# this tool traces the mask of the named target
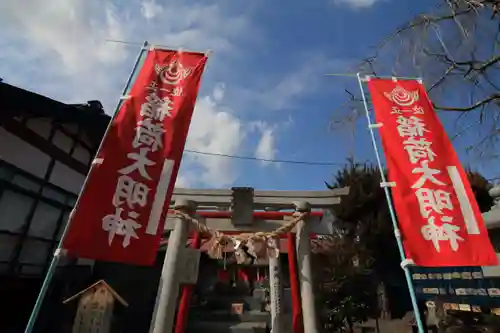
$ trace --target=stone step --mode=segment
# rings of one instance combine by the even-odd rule
[[[210,333],[265,333],[269,332],[267,322],[243,322],[239,323],[223,322],[217,322],[197,321],[195,322],[190,322],[186,330],[186,333],[201,333],[205,332]]]
[[[203,311],[191,311],[189,318],[190,321],[196,321],[201,319],[208,322],[270,322],[270,313],[266,312],[256,311],[245,311],[241,314],[235,314],[225,310]]]

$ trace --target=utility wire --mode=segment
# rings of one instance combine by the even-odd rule
[[[249,156],[244,156],[224,154],[204,152],[192,150],[185,149],[184,152],[193,154],[209,156],[214,156],[228,158],[244,160],[260,161],[265,162],[274,163],[297,164],[303,165],[320,166],[343,166],[348,163],[330,162],[319,162],[299,160],[288,160],[270,159],[260,158]],[[500,175],[499,177],[485,178],[489,181],[500,180]]]
[[[309,161],[291,160],[287,160],[269,159],[247,156],[243,156],[224,154],[204,152],[191,150],[185,150],[185,152],[199,155],[214,156],[230,158],[234,159],[259,161],[273,163],[299,164],[304,165],[328,166],[341,166],[347,163],[329,162],[317,162]]]

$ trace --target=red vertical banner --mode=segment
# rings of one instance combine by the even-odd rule
[[[391,190],[407,257],[413,260],[418,266],[479,266],[496,265],[498,261],[469,182],[450,141],[434,110],[421,81],[413,80],[390,80],[372,78],[367,82],[372,99],[377,123],[383,125],[379,128],[386,157],[390,181],[395,183]]]
[[[156,49],[149,51],[130,91],[113,121],[89,173],[86,187],[81,194],[78,205],[75,209],[67,235],[63,242],[63,247],[70,255],[92,259],[143,265],[151,265],[155,260],[186,140],[199,88],[201,78],[207,59],[206,54]]]

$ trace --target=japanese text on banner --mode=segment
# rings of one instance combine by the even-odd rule
[[[103,141],[101,150],[98,157],[102,162],[94,165],[89,175],[88,185],[82,193],[79,205],[75,212],[72,225],[64,242],[64,246],[70,254],[91,259],[125,262],[140,264],[150,264],[154,262],[163,232],[163,227],[183,151],[206,58],[205,54],[186,52],[180,53],[168,50],[150,50],[130,92],[114,119],[109,131]]]
[[[373,98],[377,122],[384,124],[380,131],[387,158],[390,178],[397,184],[392,191],[400,225],[404,235],[406,253],[419,265],[444,265],[464,263],[471,259],[466,256],[460,259],[470,246],[471,236],[481,236],[489,242],[479,211],[473,197],[464,172],[442,127],[438,120],[421,84],[416,81],[403,81],[381,80],[369,80],[369,87]],[[484,261],[491,261],[491,243],[486,252]]]

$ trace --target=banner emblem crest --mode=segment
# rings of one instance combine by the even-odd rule
[[[185,68],[177,59],[167,65],[162,66],[158,64],[155,65],[155,70],[158,76],[159,76],[163,83],[170,85],[175,85],[179,84],[182,80],[186,79],[192,72],[192,68]]]
[[[410,106],[412,105],[419,100],[419,94],[418,90],[412,91],[408,91],[402,87],[398,85],[389,93],[384,92],[384,94],[386,98],[400,106]]]

